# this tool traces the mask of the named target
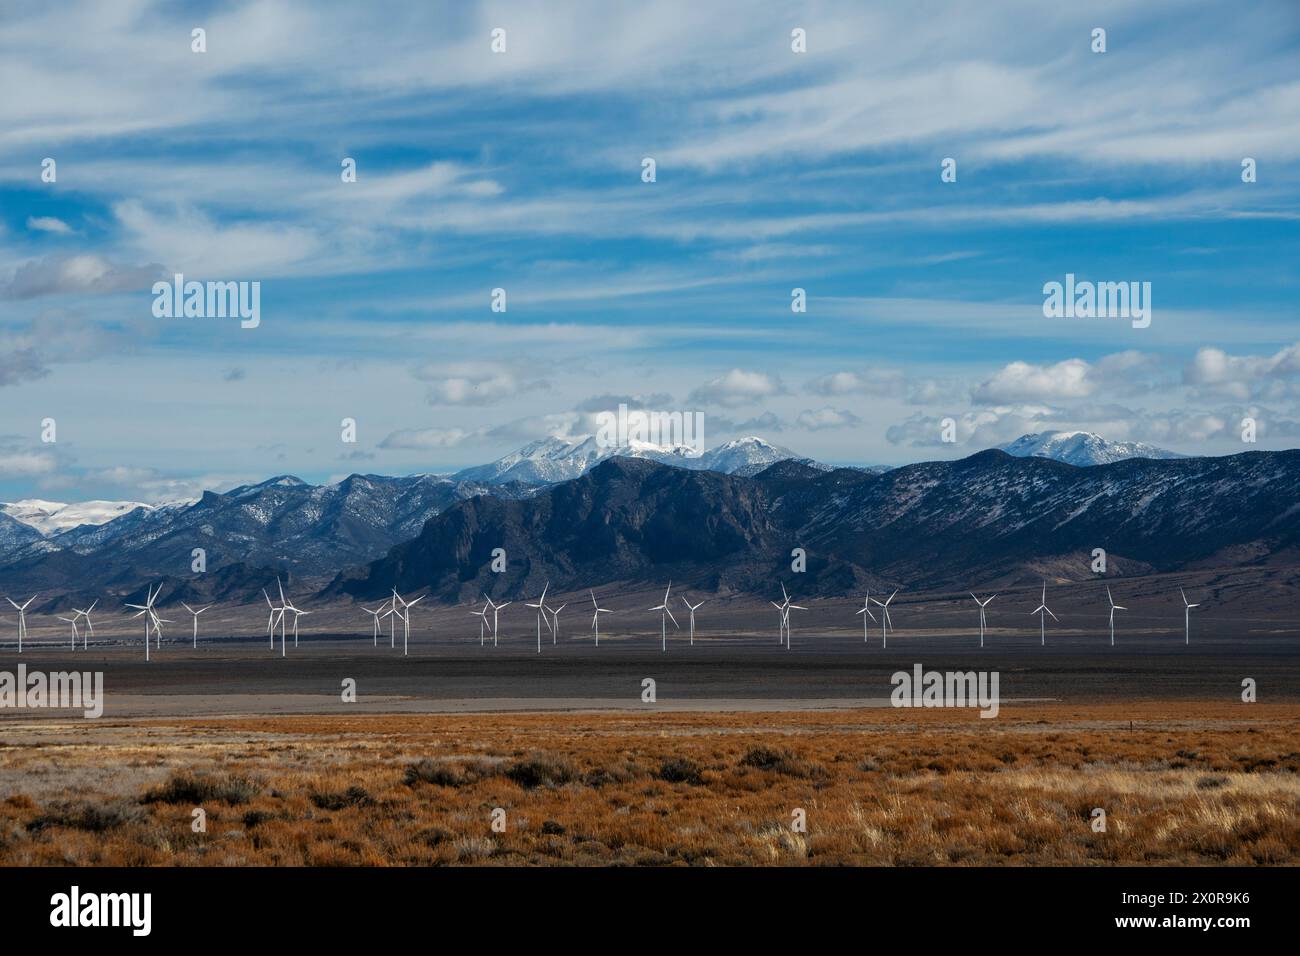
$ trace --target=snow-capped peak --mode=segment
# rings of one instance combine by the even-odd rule
[[[461,480],[501,483],[517,480],[528,483],[547,483],[568,480],[578,477],[600,462],[613,457],[635,457],[696,470],[711,470],[734,474],[755,474],[777,461],[800,457],[790,451],[753,436],[729,441],[701,454],[687,445],[661,445],[633,438],[627,445],[615,447],[601,445],[593,435],[568,437],[553,436],[534,441],[492,463],[463,470],[454,477]]]
[[[1088,466],[1111,463],[1134,458],[1163,459],[1181,458],[1186,456],[1141,442],[1110,441],[1095,433],[1084,431],[1063,431],[1028,434],[1002,446],[1002,450],[1016,457],[1042,457],[1078,466]]]
[[[47,536],[53,535],[83,525],[101,525],[138,508],[152,510],[152,506],[141,502],[96,500],[73,503],[56,502],[37,499],[25,499],[16,502],[0,504],[0,511]]]

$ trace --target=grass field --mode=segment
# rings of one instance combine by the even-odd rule
[[[551,714],[237,718],[5,723],[0,733],[0,863],[8,865],[415,865],[436,864],[825,865],[1297,864],[1300,860],[1300,705],[1161,702],[1081,707],[1060,704],[1006,707],[995,721],[955,710],[764,713]],[[1106,810],[1106,832],[1093,832],[1091,813]],[[191,829],[195,807],[206,813],[206,833]],[[504,833],[491,827],[497,809],[504,811]],[[806,832],[794,828],[797,808],[806,813]]]

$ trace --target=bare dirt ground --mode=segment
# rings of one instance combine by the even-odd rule
[[[998,718],[983,721],[971,710],[840,709],[790,711],[333,715],[9,720],[0,725],[0,859],[6,865],[270,865],[861,864],[865,865],[1300,864],[1300,704],[1169,700],[1004,705]],[[1106,811],[1106,832],[1093,830],[1095,807]],[[206,814],[206,832],[192,829],[196,807]]]

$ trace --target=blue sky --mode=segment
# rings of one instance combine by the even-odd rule
[[[1300,444],[1300,312],[1297,308],[1300,8],[1292,3],[955,3],[159,4],[126,0],[112,4],[1,5],[0,128],[0,497],[166,499],[288,472],[319,482],[349,473],[439,471],[488,460],[537,437],[589,433],[595,411],[621,400],[704,413],[708,444],[751,432],[825,461],[875,463],[958,457],[1035,430],[1081,428],[1197,454]],[[193,279],[262,282],[262,322],[153,318],[151,284],[178,271]],[[1152,283],[1153,322],[1044,318],[1042,285],[1064,278]],[[1241,444],[1242,416],[1260,421],[1258,445]],[[489,312],[492,288],[507,289],[508,312]],[[358,442],[340,442],[341,418],[357,419]],[[808,313],[790,312],[792,288],[807,289]],[[941,419],[958,422],[958,443],[940,442]],[[806,29],[808,52],[791,52],[791,29]],[[940,182],[943,158],[957,159],[957,182]],[[55,418],[58,442],[40,442],[42,419]],[[1258,182],[1241,182],[1242,158],[1256,159]],[[357,182],[340,181],[342,158],[357,160]],[[207,53],[190,51],[193,28],[207,30]],[[40,181],[43,158],[57,160],[57,183]],[[1093,28],[1107,29],[1107,52],[1090,51]],[[641,182],[642,158],[657,160],[657,182]],[[506,29],[506,53],[489,49],[495,27]]]

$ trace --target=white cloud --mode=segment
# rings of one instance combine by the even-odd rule
[[[778,377],[761,372],[733,368],[724,375],[714,378],[692,391],[687,401],[708,405],[721,405],[725,407],[735,407],[760,401],[777,395],[784,394],[785,390]]]
[[[800,413],[796,420],[799,426],[810,431],[854,427],[859,425],[863,422],[858,416],[847,410],[824,407],[816,410],[806,410]]]
[[[66,222],[55,217],[44,216],[40,217],[28,217],[26,224],[29,230],[59,234],[69,234],[73,232]]]
[[[1236,399],[1243,400],[1263,393],[1271,384],[1300,377],[1300,342],[1282,349],[1270,356],[1232,356],[1220,348],[1208,347],[1200,349],[1184,370],[1183,381],[1187,384]]]

